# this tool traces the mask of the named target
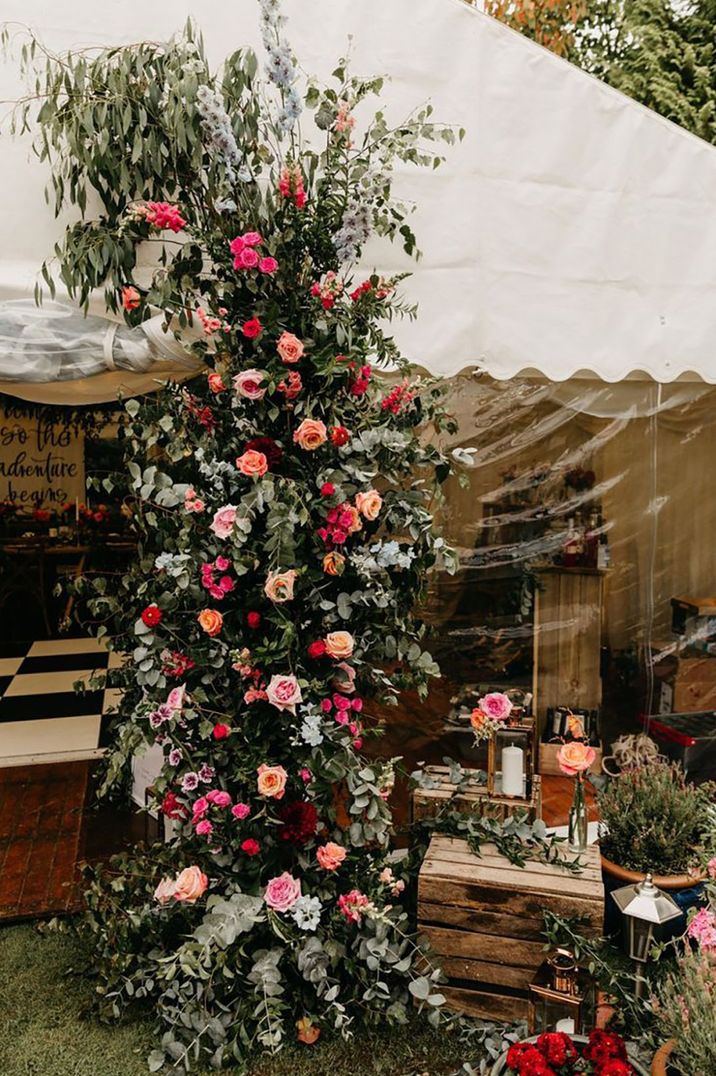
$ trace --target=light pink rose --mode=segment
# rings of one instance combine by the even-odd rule
[[[165,877],[160,881],[155,890],[154,897],[157,902],[161,905],[166,905],[169,901],[175,897],[176,887],[175,881],[171,878]]]
[[[222,539],[228,538],[232,533],[236,517],[237,507],[232,505],[227,505],[220,508],[215,514],[210,527],[216,536]]]
[[[287,912],[301,896],[301,885],[300,880],[296,879],[288,872],[283,872],[282,874],[268,881],[264,894],[264,900],[267,906],[278,912]]]
[[[316,855],[318,862],[322,869],[330,871],[334,871],[338,869],[345,859],[347,853],[345,848],[333,842],[327,842],[326,844],[318,847],[316,851]]]
[[[295,677],[291,675],[287,676],[273,675],[266,689],[268,702],[280,710],[287,710],[294,714],[296,705],[302,701],[301,689]]]
[[[233,384],[236,394],[241,397],[254,401],[262,399],[266,393],[266,388],[262,387],[262,383],[267,377],[266,371],[251,368],[238,373],[233,379]]]
[[[336,664],[332,681],[332,685],[339,691],[345,694],[353,694],[355,690],[356,670],[346,662],[342,661]]]
[[[208,886],[208,878],[197,865],[186,868],[178,875],[175,886],[174,899],[180,902],[195,903],[204,893]]]
[[[291,332],[284,331],[279,338],[277,344],[277,351],[282,360],[286,364],[294,364],[298,362],[303,355],[305,350],[303,342]]]
[[[495,721],[499,721],[506,720],[512,711],[513,706],[509,698],[504,693],[498,692],[494,692],[488,694],[479,700],[479,709],[491,719]]]

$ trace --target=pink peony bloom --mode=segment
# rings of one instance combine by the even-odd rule
[[[235,258],[234,263],[234,268],[241,269],[253,269],[257,267],[260,259],[256,250],[246,245]]]
[[[300,880],[296,879],[288,872],[283,872],[282,874],[268,881],[264,894],[264,900],[267,906],[278,912],[286,912],[294,905],[301,895],[301,885]]]
[[[227,505],[220,508],[215,514],[209,529],[218,537],[224,539],[228,538],[232,533],[235,521],[237,509],[235,505]]]
[[[267,701],[279,710],[286,710],[295,715],[296,704],[302,702],[302,696],[300,687],[295,677],[291,675],[287,676],[273,675],[266,689]]]
[[[498,692],[494,692],[488,694],[478,701],[479,708],[490,718],[495,721],[507,720],[513,708],[511,701],[504,693]]]

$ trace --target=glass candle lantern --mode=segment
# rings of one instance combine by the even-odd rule
[[[490,738],[488,746],[488,777],[487,786],[488,794],[500,795],[529,800],[531,798],[534,768],[535,734],[535,722],[533,717],[519,715],[516,717],[512,716],[497,728]]]
[[[528,989],[528,1026],[530,1035],[537,1035],[547,1031],[561,1031],[569,1035],[580,1034],[592,1021],[595,993],[593,980],[577,965],[572,952],[561,948],[541,965]]]
[[[636,986],[638,997],[643,991],[644,979],[638,968],[649,960],[651,949],[655,943],[667,940],[673,930],[673,921],[684,914],[670,894],[656,887],[653,882],[651,873],[647,873],[643,882],[622,887],[612,892],[611,896],[622,913],[622,945],[625,952],[637,966]]]

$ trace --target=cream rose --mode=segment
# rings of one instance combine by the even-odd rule
[[[195,865],[184,869],[178,876],[175,883],[174,899],[180,902],[195,903],[204,893],[208,886],[207,876]]]
[[[279,339],[277,343],[277,350],[282,360],[286,364],[294,364],[298,362],[303,355],[305,350],[304,345],[301,340],[291,333],[284,331]]]
[[[326,844],[317,848],[316,855],[318,862],[322,869],[330,871],[335,871],[344,861],[347,853],[345,848],[333,842],[327,842]]]
[[[252,449],[245,452],[241,456],[236,459],[236,467],[242,474],[248,477],[258,476],[262,476],[266,474],[268,470],[268,462],[266,456],[262,453]]]
[[[166,905],[171,899],[174,899],[176,891],[176,883],[172,878],[165,877],[160,881],[155,890],[154,895],[155,900],[162,906]]]
[[[266,393],[266,388],[262,387],[262,383],[267,377],[267,372],[252,368],[240,372],[233,379],[233,383],[234,389],[237,395],[243,398],[254,401],[262,399]]]
[[[279,799],[283,798],[288,775],[285,769],[281,766],[270,766],[263,764],[258,767],[257,789],[259,794],[268,798],[274,798]]]
[[[351,634],[345,631],[337,631],[328,634],[325,639],[326,647],[326,651],[330,657],[337,659],[344,659],[352,656],[354,647],[354,640]]]
[[[273,675],[266,689],[267,701],[272,705],[281,710],[287,710],[294,714],[296,705],[302,701],[301,689],[295,677],[289,676]]]
[[[302,448],[308,451],[314,451],[327,442],[327,430],[325,425],[321,420],[304,419],[294,433],[293,440]]]
[[[371,489],[369,491],[357,494],[355,500],[356,508],[364,518],[370,521],[374,521],[378,516],[382,506],[382,498],[378,491]]]
[[[280,603],[291,601],[294,597],[294,586],[297,575],[297,571],[293,569],[283,572],[271,572],[268,576],[264,588],[264,592],[271,602]]]

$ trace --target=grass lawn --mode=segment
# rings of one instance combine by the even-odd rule
[[[0,928],[0,1075],[5,1076],[146,1076],[146,1057],[153,1045],[150,1024],[139,1021],[111,1027],[102,1025],[87,1014],[92,1000],[92,982],[80,973],[88,960],[80,942],[71,935],[51,932],[42,934],[29,924]],[[460,1070],[466,1050],[455,1035],[442,1031],[436,1032],[417,1022],[405,1028],[389,1030],[380,1034],[359,1034],[347,1044],[341,1040],[321,1040],[316,1046],[287,1049],[276,1057],[258,1055],[250,1068],[251,1076],[416,1076],[442,1076]],[[208,1069],[194,1076],[209,1076]]]

